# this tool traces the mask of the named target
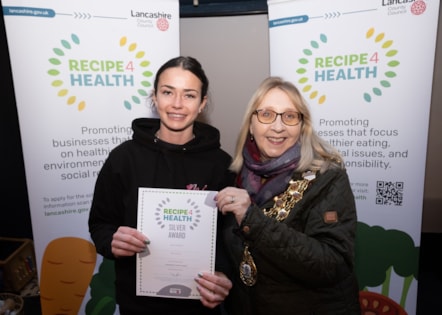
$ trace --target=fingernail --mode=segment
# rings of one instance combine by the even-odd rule
[[[202,278],[203,276],[203,275],[200,271],[198,274],[198,277]]]
[[[150,240],[147,239],[143,242],[147,245],[151,244],[150,243]]]

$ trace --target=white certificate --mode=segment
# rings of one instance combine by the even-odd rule
[[[217,210],[214,198],[216,191],[145,188],[139,188],[138,207],[138,229],[150,239],[147,251],[137,255],[137,295],[189,299],[199,299],[200,297],[195,280],[199,272],[214,272],[215,265],[216,243]]]

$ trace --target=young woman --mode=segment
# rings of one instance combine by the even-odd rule
[[[222,271],[222,247],[217,248],[216,274],[205,273],[195,276],[201,295],[201,301],[188,299],[136,296],[136,254],[145,250],[149,239],[136,229],[137,219],[138,187],[153,188],[219,190],[233,183],[234,175],[228,169],[232,158],[220,148],[220,135],[218,129],[195,120],[206,106],[208,98],[208,80],[199,62],[192,57],[178,57],[170,60],[160,67],[156,75],[153,88],[152,103],[160,118],[140,118],[133,121],[133,139],[121,144],[110,153],[97,178],[89,220],[89,229],[98,253],[107,258],[115,260],[116,286],[116,297],[121,315],[171,314],[220,314],[220,304],[228,294],[232,284]]]

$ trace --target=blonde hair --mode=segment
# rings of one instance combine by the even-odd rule
[[[250,135],[249,131],[253,113],[258,108],[266,94],[271,90],[277,88],[285,92],[289,97],[296,108],[303,116],[300,139],[301,147],[301,157],[296,171],[317,170],[323,172],[332,167],[344,168],[343,159],[339,152],[328,142],[319,137],[313,127],[311,114],[308,105],[294,84],[288,81],[284,81],[281,77],[273,76],[265,79],[259,86],[251,98],[246,109],[241,128],[237,140],[235,152],[230,168],[234,172],[239,173],[244,163],[243,154],[243,149],[247,139]]]

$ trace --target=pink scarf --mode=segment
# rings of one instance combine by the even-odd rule
[[[299,141],[280,156],[276,158],[262,162],[260,158],[260,153],[254,141],[249,136],[243,149],[244,164],[238,179],[238,186],[246,189],[254,202],[259,206],[263,205],[266,201],[281,193],[285,190],[294,170],[297,166],[300,158],[300,146]]]

